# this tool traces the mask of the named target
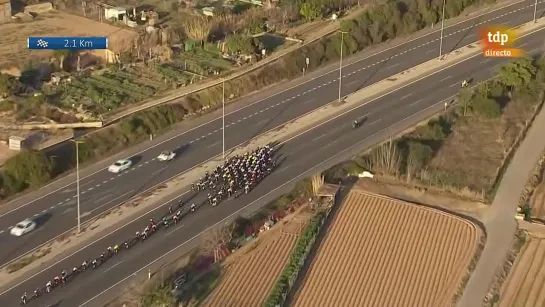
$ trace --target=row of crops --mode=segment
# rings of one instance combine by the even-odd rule
[[[85,77],[74,78],[68,83],[54,87],[52,92],[60,95],[61,101],[64,106],[69,107],[83,105],[85,109],[96,114],[101,114],[115,109],[121,106],[135,103],[146,99],[152,96],[157,92],[168,88],[175,88],[180,86],[189,84],[193,76],[180,69],[166,65],[158,65],[149,70],[145,67],[138,69],[131,68],[127,71],[121,70],[109,71],[99,75],[93,75]],[[175,85],[171,87],[168,84]]]

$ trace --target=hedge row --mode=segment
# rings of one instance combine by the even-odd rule
[[[323,224],[323,221],[326,216],[326,213],[320,213],[312,218],[303,232],[298,239],[290,258],[283,271],[270,293],[264,304],[267,307],[271,307],[282,306],[289,291],[303,266],[307,256],[315,241]]]
[[[160,107],[138,113],[124,120],[119,124],[81,138],[80,151],[81,162],[113,154],[132,145],[148,138],[150,133],[156,133],[182,120],[187,113],[194,113],[204,108],[213,107],[222,101],[222,87],[219,85],[188,96],[179,103]],[[419,0],[405,0],[403,1],[391,1],[371,8],[355,20],[343,21],[340,29],[350,32],[344,36],[343,53],[349,55],[368,47],[399,36],[418,31],[439,21],[443,0],[431,0],[423,3]],[[324,38],[274,62],[264,68],[231,81],[226,82],[226,96],[240,97],[282,80],[291,79],[301,75],[303,68],[307,68],[306,57],[310,59],[308,70],[313,70],[325,64],[339,59],[341,43],[339,33]],[[73,149],[69,150],[65,149],[60,153],[55,153],[56,160],[52,160],[42,153],[30,152],[22,154],[24,156],[10,159],[4,168],[4,173],[0,181],[0,198],[4,198],[31,187],[36,187],[44,184],[61,173],[75,166],[75,154]],[[494,2],[493,0],[458,0],[446,2],[446,18],[456,17],[467,7],[476,4]],[[29,170],[37,171],[38,175],[30,174]],[[67,148],[74,145],[68,143]]]

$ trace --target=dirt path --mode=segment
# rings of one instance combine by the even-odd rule
[[[511,242],[517,228],[517,224],[514,218],[517,208],[519,199],[530,175],[534,169],[545,148],[545,139],[542,134],[545,129],[545,112],[543,108],[534,121],[526,137],[515,154],[503,176],[492,205],[483,220],[487,233],[487,240],[480,258],[461,298],[458,303],[459,307],[476,306],[481,306],[492,284],[497,269],[502,265],[511,246]]]
[[[351,192],[334,218],[319,248],[306,276],[294,297],[294,307],[333,306],[393,306],[446,306],[452,299],[464,275],[475,250],[480,235],[478,229],[472,224],[460,218],[434,210],[376,195],[359,192]]]

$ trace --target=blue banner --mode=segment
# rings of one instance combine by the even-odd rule
[[[27,45],[29,49],[38,50],[57,50],[61,49],[70,50],[81,50],[104,49],[108,49],[108,39],[105,37],[29,37],[27,40]]]

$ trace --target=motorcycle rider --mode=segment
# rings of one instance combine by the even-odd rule
[[[49,293],[51,292],[52,284],[51,280],[50,282],[49,280],[46,284],[46,292]]]
[[[93,269],[95,269],[96,268],[98,264],[97,259],[93,259],[92,264]]]
[[[37,298],[40,294],[40,289],[38,288],[37,287],[34,291],[34,297]]]
[[[113,249],[115,254],[116,253],[119,251],[119,246],[120,245],[116,244]]]
[[[26,304],[27,302],[27,293],[25,292],[21,298],[21,300],[22,304]]]

